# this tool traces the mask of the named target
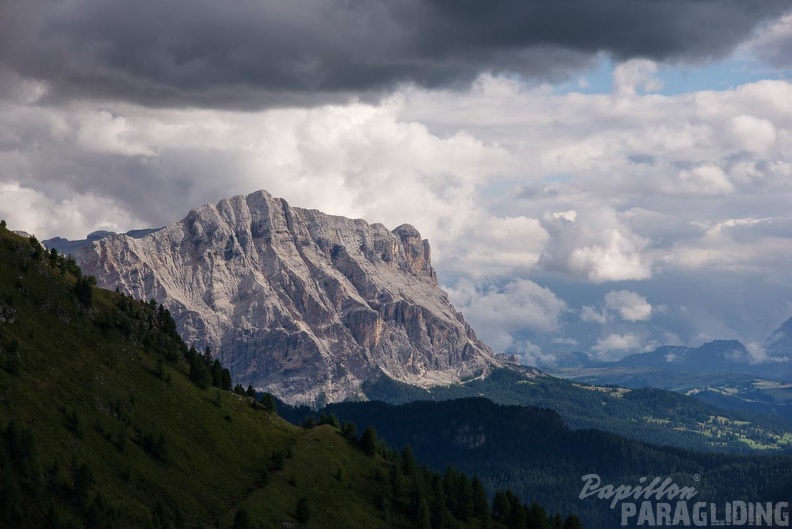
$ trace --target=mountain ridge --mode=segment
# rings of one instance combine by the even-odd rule
[[[771,334],[761,349],[749,348],[738,340],[730,339],[713,340],[696,347],[677,345],[662,345],[651,351],[630,354],[618,360],[612,361],[605,361],[594,358],[583,352],[577,351],[556,355],[556,363],[544,363],[539,367],[552,368],[601,368],[606,369],[611,367],[648,368],[660,368],[671,371],[717,374],[729,373],[734,374],[750,374],[771,377],[784,377],[788,371],[792,372],[792,345],[787,346],[787,340],[792,340],[786,333],[792,331],[792,317]]]
[[[633,389],[649,387],[677,391],[725,409],[776,416],[792,422],[792,346],[792,317],[773,331],[761,347],[754,345],[749,347],[736,340],[716,340],[694,347],[664,345],[648,352],[631,354],[617,361],[608,362],[599,360],[581,352],[565,353],[557,356],[555,364],[547,364],[540,366],[553,375],[592,384],[616,385]]]
[[[164,304],[173,314],[180,332],[189,341],[211,347],[236,378],[291,403],[320,403],[362,397],[361,384],[382,372],[393,379],[424,387],[447,384],[478,376],[509,361],[482,343],[439,287],[431,261],[431,248],[414,227],[404,224],[391,231],[381,225],[294,207],[262,190],[191,210],[183,220],[142,236],[109,235],[78,248],[73,254],[85,273],[95,275],[100,286]]]

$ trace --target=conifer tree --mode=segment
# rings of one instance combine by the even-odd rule
[[[349,421],[345,421],[342,426],[341,431],[343,436],[349,439],[355,438],[356,434],[357,427],[353,422]]]
[[[305,497],[301,497],[297,504],[295,513],[296,513],[297,522],[304,526],[308,524],[311,518],[311,508],[308,499]]]
[[[247,511],[244,507],[237,510],[234,519],[232,529],[251,529],[252,525]]]
[[[264,393],[262,400],[262,404],[265,410],[269,412],[276,412],[276,405],[274,397],[268,393]]]
[[[219,388],[222,388],[223,382],[223,368],[221,363],[219,360],[215,359],[212,365],[212,386]]]
[[[486,520],[486,525],[482,524],[481,527],[489,526],[490,514],[489,502],[487,494],[482,482],[478,477],[474,477],[472,481],[473,503],[473,508],[474,514],[480,521],[485,522]]]
[[[404,473],[407,477],[411,477],[413,475],[417,472],[417,464],[412,448],[408,445],[403,448],[401,456],[402,464],[402,468]]]
[[[498,491],[494,496],[492,504],[492,516],[497,522],[506,523],[508,520],[511,507],[508,496],[502,491]]]
[[[378,447],[379,442],[377,436],[375,428],[372,426],[368,426],[364,431],[361,438],[361,443],[365,454],[372,456],[376,454]]]
[[[221,389],[225,391],[230,391],[232,386],[232,381],[230,372],[227,368],[222,370],[221,377]]]
[[[577,515],[571,514],[564,520],[563,529],[583,529],[583,523]]]

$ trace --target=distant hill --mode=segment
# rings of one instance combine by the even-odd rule
[[[600,361],[581,352],[560,354],[556,363],[541,366],[554,375],[591,384],[616,385],[629,388],[651,387],[671,390],[686,394],[721,408],[780,417],[792,423],[792,320],[788,320],[771,334],[762,348],[755,347],[751,350],[737,340],[718,340],[706,343],[696,348],[677,346],[662,346],[650,352],[629,355],[618,361],[610,362]]]
[[[446,387],[438,387],[427,390],[403,384],[384,378],[364,386],[366,393],[374,400],[397,404],[421,400],[441,401],[476,396],[483,396],[499,404],[540,407],[555,410],[569,427],[576,429],[599,429],[637,440],[660,445],[668,445],[703,451],[726,451],[750,453],[759,450],[781,451],[792,448],[792,425],[781,417],[731,410],[702,402],[694,397],[657,389],[627,389],[614,386],[590,385],[550,376],[532,368],[503,368],[494,371],[488,378],[472,380]]]
[[[773,333],[764,350],[753,353],[738,340],[715,340],[695,348],[680,346],[662,346],[650,352],[631,354],[617,361],[608,362],[599,360],[581,352],[559,354],[556,362],[544,364],[540,366],[553,372],[562,369],[590,368],[601,369],[639,368],[644,370],[659,369],[666,371],[702,374],[737,374],[752,375],[779,379],[792,378],[792,354],[786,355],[786,332],[779,329]],[[787,327],[792,327],[792,323],[786,322]]]

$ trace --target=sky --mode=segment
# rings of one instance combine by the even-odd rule
[[[480,336],[495,350],[519,355],[525,363],[553,363],[556,353],[577,350],[611,360],[666,344],[699,345],[712,339],[740,339],[762,360],[762,341],[792,313],[792,12],[788,0],[358,0],[142,0],[136,3],[101,0],[6,0],[0,4],[0,219],[41,239],[61,236],[76,240],[99,228],[118,232],[178,222],[193,207],[261,189],[299,206],[395,226],[410,222],[430,241],[440,282]]]

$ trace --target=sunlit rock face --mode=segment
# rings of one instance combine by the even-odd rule
[[[438,285],[430,259],[430,246],[411,225],[403,225],[391,231],[381,225],[293,207],[261,190],[247,196],[239,196],[193,210],[182,221],[140,237],[113,235],[89,242],[74,253],[85,273],[96,275],[100,286],[163,303],[172,312],[186,341],[201,347],[209,345],[238,381],[272,393],[290,403],[312,403],[362,397],[361,383],[385,374],[397,380],[426,387],[451,383],[485,374],[503,361],[478,339]]]

